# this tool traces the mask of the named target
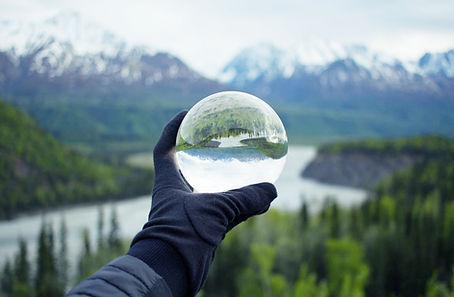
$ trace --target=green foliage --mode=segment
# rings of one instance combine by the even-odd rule
[[[454,265],[454,207],[454,201],[451,201],[446,204],[444,215],[443,225],[442,232],[442,242],[443,244],[442,249],[443,257],[446,259],[447,263],[446,263],[448,267]],[[454,280],[454,273],[453,275],[453,282]]]
[[[19,282],[23,283],[27,283],[30,279],[29,272],[30,272],[30,268],[27,257],[27,248],[25,240],[21,237],[19,240],[19,251],[15,258],[15,279]]]
[[[39,128],[31,118],[14,108],[0,101],[0,219],[10,218],[19,213],[38,209],[42,209],[62,205],[132,196],[150,192],[154,173],[150,170],[141,170],[120,166],[115,166],[99,163],[86,158],[59,143],[56,139]]]
[[[319,213],[310,216],[304,203],[299,213],[285,213],[272,210],[265,215],[251,220],[240,226],[229,235],[219,249],[213,268],[219,269],[219,263],[227,263],[238,257],[247,261],[241,260],[235,264],[235,270],[223,265],[223,271],[235,271],[237,289],[226,294],[221,294],[229,284],[218,282],[220,291],[216,291],[211,272],[208,280],[209,290],[205,290],[205,296],[367,296],[375,297],[388,296],[452,296],[454,284],[454,274],[452,270],[454,263],[454,162],[452,146],[453,140],[436,137],[424,137],[412,139],[370,144],[363,148],[357,143],[347,149],[372,153],[393,153],[418,154],[421,158],[421,163],[407,170],[399,172],[379,184],[367,200],[357,207],[342,209],[329,198]],[[232,238],[236,238],[235,245],[237,253],[224,253],[224,243],[230,246]]]
[[[117,249],[121,249],[121,242],[119,236],[119,227],[117,215],[116,210],[115,208],[112,208],[111,219],[111,224],[107,242],[109,249],[115,250]]]
[[[430,279],[427,284],[427,287],[425,297],[454,297],[454,283],[452,284],[451,285],[451,289],[449,289],[448,285],[442,282],[437,281],[437,274],[434,274]],[[454,273],[453,275],[453,280],[454,278]]]
[[[102,238],[102,244],[97,246],[92,246],[88,232],[85,228],[80,239],[84,242],[83,247],[78,265],[78,269],[75,279],[69,279],[70,271],[67,258],[66,227],[66,222],[62,219],[60,223],[59,240],[60,243],[58,252],[54,247],[57,240],[54,236],[52,226],[43,221],[38,239],[38,246],[36,262],[29,263],[26,242],[20,238],[18,244],[19,250],[14,259],[13,266],[8,258],[0,274],[0,296],[11,297],[23,296],[26,297],[37,297],[41,296],[52,297],[60,297],[68,290],[68,286],[84,279],[115,258],[126,253],[130,243],[123,241],[116,242],[115,247],[108,244],[109,239]],[[114,233],[118,234],[118,230],[119,226],[115,223],[116,218],[111,218],[110,230],[116,230]],[[112,216],[116,212],[112,209]]]
[[[293,297],[329,297],[329,292],[327,284],[324,281],[318,284],[317,283],[317,278],[315,274],[309,272],[307,265],[303,264],[300,271],[300,275],[296,283],[294,288]]]
[[[98,247],[102,248],[104,245],[104,211],[102,206],[99,206],[98,209],[98,213],[97,232],[97,239]]]
[[[60,283],[62,288],[64,289],[68,286],[69,280],[69,266],[67,246],[67,230],[66,221],[62,218],[60,225],[60,230],[59,234],[60,242],[58,258],[58,265],[57,269]]]
[[[62,295],[64,290],[58,281],[57,260],[54,248],[54,240],[53,227],[43,222],[39,236],[38,245],[38,254],[34,290],[37,297],[45,297]]]
[[[9,295],[12,294],[14,279],[14,274],[13,269],[11,266],[9,259],[7,259],[4,265],[3,270],[1,276],[1,290],[5,295]]]
[[[357,152],[388,154],[394,154],[403,153],[423,156],[432,158],[454,154],[454,139],[436,135],[429,135],[425,136],[421,136],[388,140],[366,140],[334,143],[325,145],[318,150],[323,153]]]
[[[236,297],[240,296],[269,297],[326,297],[399,296],[454,297],[454,170],[453,163],[444,141],[440,141],[440,151],[434,146],[429,150],[435,154],[413,168],[398,173],[379,184],[367,200],[360,205],[346,210],[328,199],[319,213],[310,213],[306,204],[297,212],[285,212],[271,209],[266,214],[246,221],[230,232],[219,247],[206,284],[201,295],[205,297]],[[83,235],[84,249],[81,254],[77,280],[81,280],[127,250],[127,244],[118,239],[118,223],[113,209],[108,233],[104,237],[103,214],[101,209],[98,224],[97,246],[92,244],[87,230]],[[58,265],[52,263],[62,263],[53,253],[53,236],[50,227],[42,227],[46,236],[40,236],[39,254],[36,272],[47,276],[36,276],[32,279],[41,279],[46,287],[41,290],[51,295],[62,289],[46,281]],[[11,296],[12,292],[20,296],[29,290],[15,280],[23,273],[17,273],[26,261],[16,259],[14,266],[7,262],[3,268],[1,287],[4,295]],[[26,252],[18,252],[18,259],[25,259]]]
[[[30,296],[32,292],[30,285],[30,267],[27,256],[27,248],[25,240],[21,238],[19,241],[19,251],[15,258],[14,271],[14,278],[12,284],[12,296],[21,296],[25,297]]]
[[[118,236],[119,231],[119,227],[115,208],[112,207],[110,221],[110,230],[109,235],[106,239],[102,234],[98,234],[97,246],[93,247],[90,241],[89,231],[85,228],[82,233],[82,237],[84,244],[84,248],[81,254],[78,265],[78,270],[76,278],[76,282],[79,282],[94,273],[109,262],[121,255],[124,255],[127,251],[129,247],[129,242],[121,241]],[[100,207],[98,222],[103,221],[104,213]],[[98,224],[98,229],[99,227],[101,224]]]
[[[353,296],[360,297],[364,296],[364,291],[369,275],[369,267],[363,260],[363,252],[361,244],[348,238],[344,238],[340,240],[332,239],[327,240],[327,252],[326,256],[328,276],[328,286],[331,296]]]

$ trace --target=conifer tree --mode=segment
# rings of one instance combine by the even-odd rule
[[[77,280],[80,281],[84,279],[88,274],[89,276],[91,254],[91,245],[89,231],[86,227],[82,231],[83,249],[81,253],[78,265],[78,275]]]
[[[27,248],[25,240],[21,237],[19,240],[19,250],[15,258],[14,269],[14,278],[12,292],[12,296],[19,297],[28,297],[31,293],[31,289],[29,283],[29,274],[30,268],[29,263],[27,257]]]
[[[55,257],[54,252],[54,235],[52,226],[43,222],[41,228],[38,241],[38,252],[36,272],[35,283],[35,291],[37,297],[45,297],[60,296],[63,294],[63,290],[57,280],[57,274]]]
[[[15,265],[14,269],[15,281],[28,285],[30,278],[29,271],[30,273],[30,266],[27,257],[27,246],[25,241],[22,237],[19,240],[19,251],[15,259]]]
[[[91,244],[90,240],[89,231],[87,228],[84,228],[82,232],[83,241],[83,245],[84,249],[82,253],[84,254],[82,255],[90,255],[91,253]]]
[[[357,208],[352,208],[349,213],[350,213],[350,230],[351,234],[355,239],[359,239],[360,238],[361,230],[359,210],[355,209]]]
[[[301,227],[303,230],[307,228],[309,224],[309,216],[307,203],[304,201],[301,208],[300,215],[300,223]]]
[[[444,219],[443,223],[442,238],[442,251],[445,261],[446,270],[454,264],[454,200],[445,205]]]
[[[68,284],[68,274],[69,266],[67,250],[67,228],[65,219],[62,216],[60,227],[60,232],[59,236],[60,238],[60,242],[58,264],[58,275],[60,280],[61,286],[65,290]]]
[[[109,249],[116,250],[120,249],[121,245],[119,237],[119,227],[116,209],[113,206],[111,214],[111,223],[109,235],[108,239]]]
[[[97,239],[98,249],[102,249],[104,246],[104,238],[103,234],[104,230],[104,211],[102,206],[99,206],[98,211],[97,233]]]
[[[4,265],[3,270],[1,276],[1,291],[6,294],[4,295],[10,296],[12,293],[14,277],[13,270],[10,263],[9,259],[7,259]]]
[[[330,217],[330,236],[333,238],[338,238],[340,235],[340,226],[339,211],[338,206],[336,202],[332,202]]]

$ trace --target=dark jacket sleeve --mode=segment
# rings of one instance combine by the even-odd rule
[[[71,297],[80,296],[89,296],[93,297],[110,296],[122,296],[133,297],[137,296],[158,297],[172,297],[171,291],[162,277],[157,274],[152,268],[138,258],[129,255],[125,255],[114,260],[86,279],[80,283],[66,295]]]

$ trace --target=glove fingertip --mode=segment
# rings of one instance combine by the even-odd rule
[[[167,154],[170,149],[175,146],[178,130],[182,122],[188,111],[184,110],[174,116],[167,124],[164,128],[158,141],[154,149],[155,155],[163,155]]]
[[[271,201],[275,199],[278,196],[276,187],[271,183],[267,182],[262,182],[264,183],[260,183],[248,186],[248,187],[252,187],[257,188],[267,196]]]
[[[277,196],[277,191],[274,185],[268,182],[264,182],[262,183],[254,184],[243,187],[229,192],[233,193],[237,200],[240,201],[246,202],[247,207],[248,211],[261,211],[269,208],[270,204]]]
[[[180,121],[181,122],[184,117],[185,117],[188,112],[188,110],[184,109],[186,110],[181,110],[179,113],[174,116],[174,118],[176,121]]]
[[[165,132],[168,136],[175,137],[181,124],[185,117],[188,112],[187,110],[182,110],[172,118],[164,129],[164,134]]]

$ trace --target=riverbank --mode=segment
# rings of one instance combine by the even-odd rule
[[[366,189],[371,189],[378,182],[390,176],[399,170],[403,170],[409,168],[420,160],[420,158],[409,154],[385,155],[374,153],[346,152],[331,153],[320,152],[302,171],[300,176],[316,180],[323,183]]]
[[[422,162],[446,158],[453,155],[454,149],[454,141],[450,138],[434,135],[412,137],[387,140],[370,140],[350,142],[343,142],[332,144],[322,146],[318,148],[317,156],[313,158],[309,164],[301,172],[302,177],[316,180],[325,183],[333,184],[366,189],[371,189],[380,181],[392,175],[396,172],[408,169]]]
[[[146,220],[151,202],[151,195],[129,199],[104,203],[73,206],[62,208],[45,213],[37,213],[33,215],[22,216],[13,220],[0,222],[0,262],[12,257],[16,251],[18,238],[21,237],[25,239],[29,248],[31,260],[35,256],[37,240],[42,219],[54,224],[55,231],[63,217],[66,222],[68,230],[68,253],[74,264],[82,247],[81,232],[86,227],[89,231],[93,243],[96,239],[96,234],[98,211],[100,207],[104,208],[106,226],[110,215],[110,209],[115,206],[117,214],[121,238],[130,239],[141,229]],[[333,197],[342,205],[347,206],[359,203],[365,199],[367,193],[361,190],[319,183],[315,181],[300,177],[300,172],[315,156],[317,148],[309,146],[290,146],[285,167],[282,174],[275,184],[278,192],[278,198],[272,203],[272,207],[286,211],[297,211],[304,200],[309,204],[311,211],[318,211],[326,197]],[[141,156],[147,158],[146,153]]]

